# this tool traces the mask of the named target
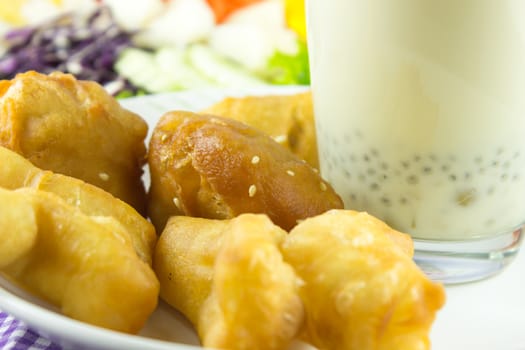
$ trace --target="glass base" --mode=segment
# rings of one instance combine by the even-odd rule
[[[469,241],[437,241],[413,239],[415,250],[414,260],[430,279],[447,284],[457,284],[471,282],[487,278],[498,273],[508,265],[515,257],[519,249],[525,226],[521,226],[509,233],[500,235],[494,238]]]

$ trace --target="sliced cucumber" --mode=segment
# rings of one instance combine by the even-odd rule
[[[156,63],[154,54],[141,49],[129,48],[124,50],[115,64],[115,68],[118,73],[125,77],[137,86],[143,88],[152,93],[170,91],[176,89],[176,85],[172,78],[162,73]]]
[[[150,53],[143,50],[132,48],[128,48],[123,50],[115,64],[115,70],[120,74],[124,76],[134,84],[139,86],[143,86],[148,81],[151,76],[155,74],[156,69],[153,64],[153,54]]]
[[[233,63],[222,56],[210,48],[200,44],[196,44],[188,48],[187,54],[190,62],[197,71],[211,80],[222,86],[233,87],[242,87],[262,85],[267,85],[264,81],[255,76],[249,72],[245,71],[241,66]]]
[[[212,49],[200,44],[196,44],[185,49],[181,49],[172,47],[160,49],[156,52],[151,52],[135,48],[129,48],[123,51],[116,63],[115,68],[117,72],[131,81],[135,85],[153,93],[196,88],[217,85],[225,87],[242,87],[262,85],[266,85],[265,81],[245,70],[241,66],[230,61]]]
[[[193,68],[188,62],[186,53],[184,49],[172,47],[159,49],[155,55],[155,61],[158,67],[162,72],[162,73],[171,78],[175,86],[179,89],[189,89],[215,85],[212,81],[208,79]]]

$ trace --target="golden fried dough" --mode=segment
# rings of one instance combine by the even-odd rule
[[[291,267],[283,261],[279,248],[287,233],[273,224],[265,215],[244,214],[230,220],[215,220],[187,217],[172,217],[161,235],[155,252],[154,267],[161,283],[161,297],[171,305],[180,310],[195,325],[203,346],[232,350],[241,349],[260,350],[286,349],[299,330],[303,319],[303,307],[298,294],[299,281]]]
[[[156,307],[159,288],[159,283],[151,267],[137,256],[128,233],[119,222],[110,217],[90,217],[54,194],[30,188],[11,190],[0,188],[0,203],[9,203],[8,210],[0,210],[0,252],[10,247],[16,255],[9,260],[1,259],[0,269],[15,281],[32,292],[60,307],[64,314],[76,319],[99,326],[130,333],[138,332]],[[28,225],[20,224],[20,218],[26,216],[33,222]],[[13,240],[23,241],[20,245],[12,244]],[[19,235],[29,237],[22,240]]]
[[[445,303],[444,287],[429,280],[411,259],[412,248],[408,244],[407,236],[393,230],[377,219],[365,213],[339,210],[332,210],[322,215],[305,220],[293,229],[282,246],[282,251],[286,262],[290,263],[305,284],[299,289],[307,313],[303,337],[309,342],[321,349],[373,350],[421,350],[430,348],[429,330],[437,311]]]
[[[278,225],[287,230],[296,225],[298,221],[334,208],[342,208],[342,201],[329,184],[325,182],[312,167],[268,136],[255,128],[231,119],[179,111],[164,114],[153,131],[148,158],[151,175],[151,186],[148,203],[148,212],[159,233],[170,216],[180,214],[191,216],[218,219],[232,218],[242,213],[265,213]]]
[[[119,103],[95,82],[77,80],[71,75],[60,73],[45,75],[34,72],[27,72],[16,76],[13,80],[0,81],[0,145],[9,148],[22,155],[40,168],[78,178],[104,189],[133,206],[140,212],[145,213],[145,190],[141,178],[146,152],[144,141],[147,133],[147,124],[139,116],[120,107]]]
[[[140,258],[151,265],[152,254],[156,240],[156,235],[153,225],[127,204],[101,189],[74,178],[38,169],[27,160],[18,154],[6,148],[0,146],[0,187],[11,189],[29,187],[53,193],[65,200],[69,204],[77,207],[85,214],[91,216],[105,216],[112,217],[121,223],[129,233],[132,242]]]
[[[0,231],[5,232],[9,231],[16,234],[0,234],[1,239],[0,246],[0,267],[9,265],[30,251],[35,243],[37,228],[37,220],[31,199],[24,196],[20,196],[15,194],[0,192],[2,194],[0,202],[1,207],[0,214]]]
[[[315,168],[319,168],[312,98],[310,92],[298,93],[299,94],[236,97],[229,97],[205,109],[201,113],[231,118],[252,126],[271,136],[279,143],[288,148],[300,158],[305,160]]]

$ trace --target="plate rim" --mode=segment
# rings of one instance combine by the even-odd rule
[[[128,334],[89,324],[69,317],[36,304],[10,291],[0,281],[0,309],[26,324],[33,330],[64,348],[69,348],[73,345],[94,346],[98,349],[122,349],[123,345],[127,349],[191,350],[202,349],[203,347],[157,339],[140,335]],[[2,278],[6,283],[10,282]]]

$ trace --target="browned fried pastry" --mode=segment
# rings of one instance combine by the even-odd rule
[[[60,73],[45,75],[34,72],[27,72],[16,76],[13,80],[0,81],[0,145],[9,148],[22,155],[40,168],[75,177],[102,188],[128,203],[143,213],[145,208],[145,190],[141,178],[146,152],[144,141],[147,131],[147,124],[139,116],[120,107],[119,103],[95,82],[77,80],[71,75]]]
[[[0,188],[0,203],[4,203],[0,212],[0,252],[9,254],[0,257],[0,270],[23,287],[58,306],[64,314],[76,319],[99,326],[125,332],[135,333],[140,330],[157,305],[159,283],[151,267],[139,258],[134,248],[128,232],[118,221],[111,217],[89,216],[52,193],[30,188],[11,190]]]
[[[286,238],[282,250],[285,261],[292,265],[304,283],[300,288],[300,294],[305,307],[306,317],[303,338],[320,349],[333,350],[345,349],[352,350],[421,350],[430,348],[429,332],[437,311],[443,306],[445,300],[444,287],[428,279],[412,260],[412,243],[409,236],[395,231],[379,220],[365,213],[343,210],[332,210],[316,217],[305,220],[295,227]]]
[[[303,319],[303,306],[298,294],[299,281],[292,268],[283,261],[279,248],[287,233],[275,225],[265,215],[244,214],[230,220],[215,220],[180,216],[171,218],[159,239],[155,254],[154,267],[161,283],[161,297],[171,305],[180,310],[195,325],[203,346],[234,350],[268,350],[287,349],[299,330]]]
[[[305,160],[315,168],[319,168],[312,101],[310,92],[288,95],[275,95],[236,97],[228,97],[216,104],[202,111],[205,114],[211,114],[231,118],[252,126],[270,135],[279,143],[288,148],[300,158]]]
[[[55,194],[62,198],[69,204],[78,208],[85,214],[90,216],[111,217],[118,221],[127,231],[139,257],[151,266],[153,248],[156,242],[156,235],[153,225],[127,204],[101,189],[95,186],[86,183],[81,180],[47,171],[40,170],[20,155],[6,148],[0,146],[0,187],[8,189],[16,189],[24,187],[30,187]]]
[[[255,128],[231,119],[179,111],[164,114],[153,131],[148,158],[151,174],[151,186],[148,212],[159,233],[170,216],[180,214],[191,216],[220,219],[232,218],[242,213],[266,213],[275,224],[287,230],[296,225],[298,221],[334,208],[342,208],[342,201],[329,184],[325,182],[311,166],[277,143],[270,137]]]

